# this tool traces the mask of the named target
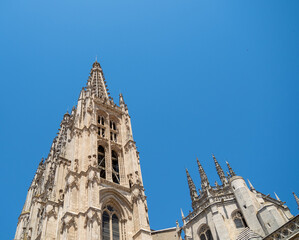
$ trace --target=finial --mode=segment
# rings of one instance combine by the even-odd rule
[[[95,60],[97,63],[97,54]]]
[[[228,165],[229,172],[231,177],[236,176],[235,172],[233,170],[228,162],[229,161],[226,161],[227,167]]]
[[[298,208],[299,211],[299,199],[297,195],[293,192],[293,194],[295,198]]]
[[[226,178],[223,170],[217,160],[213,153],[212,152],[212,156],[214,160],[215,165],[217,172],[217,173],[222,183],[222,184],[226,184],[228,182]]]
[[[176,221],[176,225],[177,231],[180,227],[179,226],[179,223],[177,219]]]
[[[187,178],[190,194],[190,196],[192,201],[192,205],[193,209],[195,207],[194,202],[194,201],[198,200],[198,194],[196,188],[196,187],[189,173],[187,168],[186,167],[186,172]]]
[[[120,107],[125,107],[125,103],[124,100],[123,95],[121,92],[119,95],[119,103]]]
[[[199,158],[195,158],[197,159],[198,168],[200,175],[201,181],[201,185],[202,191],[207,190],[205,189],[210,188],[210,185],[206,174],[203,168],[198,159]]]
[[[250,188],[250,190],[255,190],[255,189],[249,180],[249,179],[246,180],[248,181]]]
[[[274,192],[275,196],[278,201],[281,201],[277,194]]]
[[[180,209],[181,211],[182,220],[184,220],[185,217],[183,212],[182,209],[183,208]]]

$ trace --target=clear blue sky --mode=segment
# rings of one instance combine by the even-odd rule
[[[299,0],[249,0],[245,1],[187,0],[125,0],[81,0],[46,1],[34,0],[1,0],[0,5],[0,22],[1,130],[0,156],[1,162],[1,224],[0,239],[12,239],[27,191],[41,157],[46,157],[64,113],[75,105],[81,88],[85,85],[92,64],[96,55],[101,63],[112,96],[116,99],[120,91],[124,94],[132,119],[134,137],[140,152],[143,175],[148,202],[151,227],[157,229],[175,226],[175,221],[180,218],[180,207],[187,213],[191,208],[185,172],[187,166],[197,186],[201,184],[196,164],[196,155],[200,160],[208,175],[210,182],[219,181],[214,168],[211,153],[214,153],[223,167],[227,159],[237,174],[251,180],[256,189],[272,196],[274,191],[285,201],[294,214],[299,214],[291,191],[299,192],[298,182],[299,106]]]

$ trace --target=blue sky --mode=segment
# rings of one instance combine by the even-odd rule
[[[299,214],[291,191],[299,192],[298,184],[299,102],[299,26],[299,2],[295,0],[252,0],[248,1],[184,0],[153,0],[73,1],[1,0],[0,5],[0,29],[1,123],[0,127],[1,135],[0,154],[2,171],[0,177],[2,195],[0,202],[2,213],[0,239],[12,239],[27,191],[41,157],[46,157],[64,113],[75,105],[81,88],[85,86],[91,66],[97,55],[102,65],[109,89],[115,100],[122,91],[132,119],[134,137],[140,152],[142,169],[149,209],[150,224],[153,230],[175,226],[175,221],[180,218],[180,207],[187,214],[191,207],[185,172],[187,166],[196,185],[201,186],[196,164],[196,156],[200,159],[211,183],[218,181],[211,154],[214,153],[221,165],[225,168],[225,160],[229,161],[237,174],[250,179],[257,190],[272,196],[274,191],[286,202],[294,215]]]

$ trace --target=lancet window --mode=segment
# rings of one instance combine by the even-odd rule
[[[239,211],[235,211],[237,212],[233,213],[232,218],[235,224],[236,228],[243,228],[247,227],[246,221],[245,220],[241,212]]]
[[[119,218],[116,211],[115,210],[112,206],[108,205],[103,211],[102,220],[102,240],[120,240],[120,223]]]
[[[210,230],[208,226],[206,225],[202,227],[199,232],[199,236],[200,240],[213,240],[213,238]]]
[[[105,154],[105,150],[103,146],[99,145],[98,148],[98,166],[100,170],[100,177],[102,178],[106,178],[106,171]]]
[[[117,129],[116,124],[112,119],[110,122],[110,140],[116,142],[117,142]]]
[[[114,151],[112,150],[111,154],[112,162],[112,179],[114,183],[118,183],[119,185],[120,181],[119,172],[119,167],[118,154]]]
[[[98,118],[98,135],[104,138],[105,136],[105,126],[104,128],[105,123],[105,119],[104,117],[99,115]]]

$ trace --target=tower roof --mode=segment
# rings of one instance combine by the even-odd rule
[[[99,62],[96,60],[93,64],[87,84],[87,89],[89,89],[91,90],[91,94],[99,98],[104,98],[108,99],[110,94],[107,88],[106,82],[104,76],[103,71]]]

